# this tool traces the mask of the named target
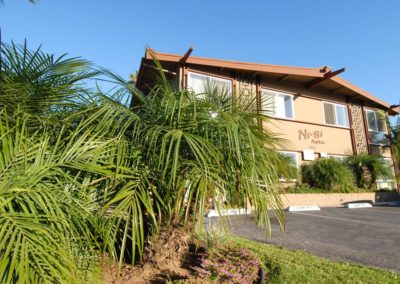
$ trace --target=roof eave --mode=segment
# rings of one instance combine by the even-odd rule
[[[272,73],[290,75],[306,76],[318,78],[323,78],[326,74],[331,72],[331,69],[327,67],[315,68],[310,68],[287,66],[262,64],[214,59],[191,56],[185,59],[185,63],[206,66],[223,68],[246,71]],[[334,76],[334,77],[328,79],[352,91],[386,109],[390,115],[395,115],[400,113],[399,107],[393,108],[387,103],[369,93],[344,79],[338,76]],[[154,60],[178,63],[182,60],[182,55],[157,52],[147,47],[144,60]]]
[[[331,71],[330,69],[325,67],[321,68],[308,68],[287,66],[273,65],[261,64],[245,62],[240,62],[224,60],[205,58],[192,56],[186,59],[186,63],[191,64],[201,65],[215,67],[224,68],[247,71],[255,71],[269,73],[285,74],[306,76],[315,77],[323,77],[325,73]],[[181,55],[172,54],[156,52],[153,50],[146,49],[146,59],[151,60],[155,58],[160,61],[163,61],[179,63],[182,58]]]

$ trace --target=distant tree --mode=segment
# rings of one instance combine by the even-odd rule
[[[394,164],[395,171],[397,174],[396,179],[398,183],[400,180],[399,172],[400,164],[400,116],[398,115],[396,120],[394,124],[390,123],[389,119],[387,120],[387,124],[389,129],[389,133],[388,137],[390,142]]]
[[[378,155],[374,154],[361,153],[357,155],[350,156],[345,160],[345,164],[352,170],[355,176],[357,185],[360,188],[370,189],[376,186],[376,182],[378,178],[393,178],[392,174],[390,169],[384,160]]]
[[[137,70],[135,73],[136,74],[130,74],[129,77],[129,82],[133,84],[135,84],[137,82],[138,72]]]

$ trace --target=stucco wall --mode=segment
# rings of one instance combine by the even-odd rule
[[[324,121],[323,102],[321,101],[312,99],[300,96],[295,96],[293,100],[294,108],[295,110],[294,115],[294,119],[297,120],[315,123],[323,124],[326,122]]]
[[[324,100],[343,104],[347,104],[346,97],[339,92],[333,92],[324,90],[317,87],[310,89],[305,89],[304,84],[290,80],[278,80],[273,77],[255,75],[247,72],[233,71],[226,69],[216,68],[196,65],[191,65],[189,71],[195,72],[203,72],[212,75],[232,79],[232,82],[236,82],[236,91],[247,96],[252,97],[256,95],[257,91],[257,83],[260,83],[261,88],[280,90],[294,95],[294,117],[293,121],[271,119],[271,123],[263,126],[282,136],[280,137],[287,139],[288,143],[282,147],[282,150],[293,151],[298,151],[298,160],[302,161],[300,152],[306,149],[312,149],[317,155],[321,152],[325,152],[329,155],[349,155],[353,154],[353,148],[350,128],[345,128],[333,127],[325,125],[325,121],[323,103]],[[363,115],[360,102],[352,102],[351,107],[351,111],[353,115],[353,123],[355,146],[357,152],[365,152],[368,150],[365,133]],[[381,155],[385,157],[391,157],[390,150],[386,148],[381,150]],[[310,134],[310,137],[306,139],[299,139],[299,130],[306,135]],[[322,133],[322,137],[314,138],[314,133]]]
[[[316,205],[322,207],[334,207],[341,206],[346,203],[351,202],[360,201],[371,202],[375,202],[400,201],[399,194],[390,192],[378,192],[376,193],[339,193],[317,194],[281,194],[281,199],[283,203],[284,208],[291,206],[299,206]]]
[[[327,126],[314,125],[292,121],[271,119],[271,123],[266,124],[263,126],[274,132],[282,134],[279,136],[288,140],[289,144],[283,146],[284,150],[289,150],[302,151],[305,149],[312,149],[315,153],[325,152],[334,155],[348,155],[352,154],[352,143],[349,129],[336,128]]]

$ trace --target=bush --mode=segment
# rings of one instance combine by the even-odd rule
[[[358,187],[366,189],[370,189],[376,186],[376,180],[379,178],[394,178],[392,173],[390,169],[384,160],[379,156],[375,154],[371,154],[362,153],[362,154],[350,156],[345,160],[345,164],[353,171],[356,181]]]
[[[221,246],[227,242],[229,234],[225,229],[220,227],[221,226],[214,226],[212,227],[207,229],[205,233],[200,236],[201,241],[204,242],[205,245],[208,250],[212,250],[217,248]]]
[[[223,246],[223,247],[210,253],[204,253],[200,260],[200,267],[193,267],[198,277],[212,281],[212,283],[226,283],[249,284],[253,283],[258,279],[260,267],[260,263],[252,253],[246,249],[235,246]]]
[[[307,164],[303,165],[301,169],[302,173],[302,178],[303,182],[308,184],[312,187],[314,187],[329,191],[346,191],[354,186],[354,177],[350,169],[340,162],[333,159],[320,159]]]

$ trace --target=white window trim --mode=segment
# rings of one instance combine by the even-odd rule
[[[346,104],[341,103],[337,103],[326,101],[322,101],[323,118],[324,124],[324,125],[338,127],[346,129],[349,129],[350,127],[350,122],[348,109]],[[336,108],[337,104],[339,106],[343,106],[346,108],[347,116],[347,121],[349,125],[347,126],[338,125],[337,123],[337,115]],[[324,105],[325,103],[330,104],[335,106],[334,109],[335,120],[336,122],[335,124],[329,124],[326,122],[325,109]]]
[[[193,74],[201,76],[213,78],[214,80],[226,83],[229,83],[230,87],[230,95],[232,95],[233,89],[233,83],[231,79],[228,79],[213,75],[206,74],[202,73],[189,71],[187,74],[187,89],[189,89],[189,85],[190,85],[192,79],[191,78],[190,74]],[[191,91],[193,91],[192,89]]]
[[[261,88],[261,100],[263,99],[262,97],[263,95],[263,91],[266,91],[274,93],[275,97],[277,95],[281,95],[290,97],[291,103],[291,108],[292,114],[293,114],[291,118],[289,117],[284,117],[278,116],[274,114],[265,114],[267,115],[274,118],[285,119],[291,120],[295,120],[295,116],[294,99],[294,95],[290,93],[289,93],[279,90],[267,88]],[[262,110],[261,111],[264,115],[264,110]],[[262,106],[262,103],[261,104]]]
[[[374,113],[375,117],[375,119],[379,119],[376,117],[376,113],[379,112],[378,110],[370,108],[365,108],[364,111],[367,125],[368,129],[368,132],[381,133],[386,134],[387,136],[389,129],[388,131],[388,126],[385,119],[385,125],[386,131],[376,131],[369,128],[369,124],[367,112],[369,111]],[[386,144],[378,143],[370,141],[369,142],[371,145],[382,146],[388,145]]]
[[[365,114],[367,122],[368,130],[368,131],[382,133],[388,134],[388,129],[386,121],[385,120],[385,125],[386,131],[377,131],[369,128],[369,124],[367,112],[370,111],[368,112],[373,112],[375,116],[375,119],[379,119],[377,117],[377,113],[380,111],[373,109],[369,108],[365,108]]]

